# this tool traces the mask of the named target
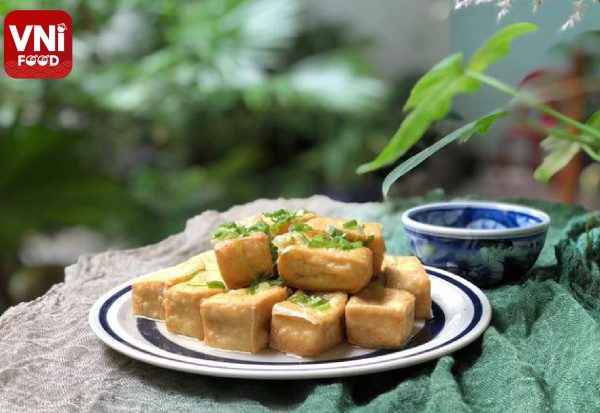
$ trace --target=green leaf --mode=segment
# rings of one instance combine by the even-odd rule
[[[511,25],[507,26],[500,30],[494,35],[474,53],[467,67],[467,70],[483,73],[491,64],[507,56],[510,51],[511,45],[515,38],[535,31],[537,30],[537,25],[530,23],[516,23]]]
[[[586,124],[596,129],[600,130],[600,110],[596,111],[588,120]],[[593,159],[598,162],[600,162],[600,149],[594,149],[588,145],[582,145],[582,147],[587,154]]]
[[[402,176],[413,169],[435,153],[451,143],[457,140],[465,141],[472,136],[473,133],[485,134],[496,120],[506,116],[508,111],[503,108],[489,114],[458,129],[441,139],[429,147],[405,161],[389,173],[384,180],[382,188],[384,197],[387,197],[390,187]]]
[[[373,161],[359,166],[357,173],[361,174],[379,169],[394,162],[408,151],[415,143],[419,141],[433,122],[446,116],[451,110],[452,98],[457,94],[477,91],[479,83],[462,75],[458,77],[453,77],[432,87],[428,94],[421,99],[421,103],[404,119],[398,130],[384,149]]]
[[[445,58],[426,73],[415,85],[411,91],[408,99],[404,106],[403,110],[406,110],[414,108],[420,104],[428,97],[429,93],[432,89],[449,80],[454,79],[461,75],[463,69],[462,66],[463,57],[461,53],[456,53]]]
[[[412,90],[404,109],[414,109],[404,120],[388,144],[374,160],[359,166],[357,173],[361,174],[379,169],[394,162],[406,153],[415,143],[419,141],[433,122],[444,117],[451,111],[453,97],[462,93],[471,93],[477,91],[481,82],[466,75],[462,68],[462,54],[455,54],[445,59],[434,67],[419,80]],[[485,43],[474,55],[468,65],[467,69],[472,72],[483,72],[489,65],[508,54],[512,42],[516,37],[536,30],[537,26],[530,23],[518,23],[506,27],[502,29]]]
[[[586,123],[587,124],[592,127],[596,129],[600,130],[600,109],[590,116],[590,117]]]
[[[534,172],[534,178],[541,182],[548,182],[550,178],[566,166],[580,150],[580,147],[578,143],[573,142],[551,136],[543,140],[540,145],[549,152],[541,164]]]

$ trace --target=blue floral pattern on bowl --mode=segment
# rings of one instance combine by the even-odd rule
[[[532,267],[543,247],[550,219],[548,215],[536,209],[500,203],[462,202],[424,205],[407,211],[403,216],[405,231],[409,238],[412,251],[424,264],[444,269],[457,274],[482,287],[489,287],[504,282],[518,279]]]

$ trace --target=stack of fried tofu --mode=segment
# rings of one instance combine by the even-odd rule
[[[203,340],[205,345],[223,349],[256,353],[268,347],[290,354],[312,357],[332,349],[347,339],[351,344],[371,348],[399,348],[411,337],[415,319],[427,319],[432,317],[430,281],[418,258],[387,255],[381,224],[325,218],[303,210],[283,210],[257,215],[219,226],[211,236],[214,249],[200,254],[183,263],[136,279],[132,285],[133,314],[165,321],[167,329],[174,333]]]

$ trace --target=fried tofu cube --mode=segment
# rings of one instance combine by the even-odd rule
[[[274,265],[271,250],[270,240],[268,236],[261,232],[255,232],[246,237],[217,241],[214,246],[217,264],[224,282],[229,290],[248,286],[258,276],[271,274]]]
[[[284,280],[286,285],[300,289],[319,292],[332,292],[339,291],[351,293],[357,292],[369,282],[373,274],[372,261],[372,252],[367,248],[363,247],[347,250],[324,248],[312,248],[305,245],[298,244],[296,245],[289,245],[279,250],[278,267],[279,274]]]
[[[166,327],[170,332],[200,339],[204,338],[202,318],[200,310],[202,302],[207,298],[225,292],[225,287],[218,271],[214,271],[203,270],[198,273],[189,281],[177,284],[167,290],[165,297],[165,315]]]
[[[174,285],[190,280],[194,275],[205,268],[204,258],[213,252],[206,252],[191,258],[187,261],[178,265],[157,271],[135,280],[132,284],[132,314],[162,320],[165,318],[164,304],[164,297],[167,289]]]
[[[286,299],[288,295],[287,287],[277,286],[272,286],[267,288],[258,288],[254,294],[250,294],[247,289],[236,289],[223,294],[218,294],[203,301],[201,305],[201,312],[204,330],[204,343],[208,346],[225,349],[256,353],[267,347],[268,343],[272,309],[275,304]]]
[[[292,297],[302,295],[310,299],[318,297],[326,303],[319,306],[312,307],[292,302],[288,300],[277,303],[273,308],[271,325],[270,346],[282,352],[308,357],[315,356],[335,347],[343,341],[344,335],[344,310],[347,299],[347,294],[339,292],[333,293],[319,293],[309,296],[298,290]]]
[[[382,234],[383,225],[376,223],[364,223],[353,220],[345,220],[320,217],[316,217],[306,223],[316,232],[328,232],[331,227],[336,228],[347,233],[347,239],[352,242],[356,241],[360,241],[367,244],[366,246],[371,250],[373,257],[373,274],[380,274],[382,264],[386,250],[385,241]]]
[[[385,279],[386,287],[408,291],[415,296],[416,300],[415,305],[415,318],[420,319],[428,319],[432,317],[431,283],[425,269],[417,257],[411,256],[394,256],[386,255],[384,260],[383,271]]]
[[[356,295],[350,298],[346,306],[345,313],[346,328],[348,340],[351,344],[371,348],[399,348],[411,335],[414,324],[414,315],[415,299],[413,295],[403,290],[390,289],[374,283],[363,289]]]

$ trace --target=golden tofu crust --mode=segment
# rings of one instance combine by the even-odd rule
[[[357,292],[369,282],[373,274],[372,265],[372,254],[370,250],[364,247],[347,250],[316,248],[311,248],[305,245],[289,245],[279,251],[278,270],[280,275],[289,286],[310,291],[321,292],[334,292],[339,291],[351,293]]]
[[[415,299],[413,295],[405,291],[386,288],[378,284],[372,284],[351,298],[346,305],[345,313],[347,337],[349,342],[359,346],[371,348],[387,348],[391,349],[401,347],[410,336],[414,325],[414,307]]]
[[[242,238],[225,240],[216,242],[214,246],[215,250],[216,261],[220,272],[224,282],[229,289],[234,289],[248,286],[258,276],[271,274],[274,266],[269,237],[263,233],[253,233],[248,236]]]
[[[328,301],[329,308],[325,310],[307,307],[288,301],[279,302],[273,307],[270,340],[270,346],[275,349],[286,353],[299,355],[305,357],[312,357],[334,348],[342,342],[344,337],[344,310],[347,299],[347,293],[319,293],[313,294]]]
[[[204,330],[204,343],[209,346],[224,349],[256,353],[267,347],[268,343],[272,309],[275,304],[286,299],[288,295],[287,287],[273,286],[264,290],[257,290],[255,294],[248,294],[247,289],[232,290],[226,293],[213,296],[203,301],[201,305],[201,313]]]
[[[414,295],[416,299],[415,308],[415,317],[419,319],[428,319],[432,317],[431,283],[425,269],[417,257],[411,256],[394,256],[386,255],[384,260],[383,271],[386,287],[407,291]]]
[[[165,316],[164,305],[164,297],[167,289],[176,284],[190,280],[197,273],[205,268],[203,253],[193,257],[187,261],[178,265],[157,271],[135,280],[132,284],[132,311],[134,315],[144,316],[155,319],[164,320]]]
[[[210,281],[219,281],[220,277],[218,274],[213,272],[209,277],[209,271],[203,270],[188,281],[174,285],[167,290],[165,294],[164,306],[165,310],[165,319],[167,330],[174,333],[196,338],[203,339],[203,325],[200,310],[201,304],[203,300],[214,295],[223,293],[226,290],[219,288],[210,288],[205,284]]]
[[[327,232],[330,227],[335,227],[348,233],[348,240],[352,242],[356,241],[367,242],[371,237],[371,241],[366,246],[371,250],[373,258],[373,274],[380,274],[382,264],[386,250],[385,241],[382,234],[383,227],[380,223],[358,222],[357,228],[353,229],[344,228],[344,224],[352,220],[337,219],[321,217],[317,217],[308,221],[307,224],[312,228],[315,233],[320,233]]]

